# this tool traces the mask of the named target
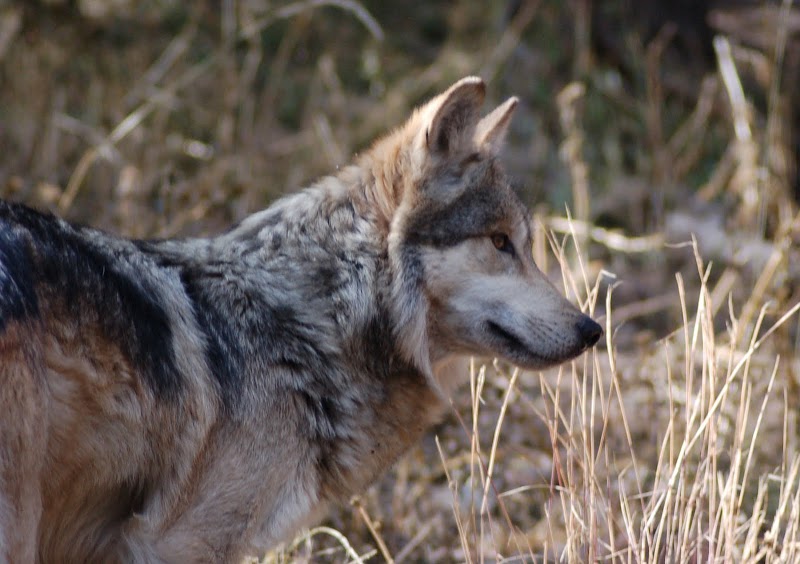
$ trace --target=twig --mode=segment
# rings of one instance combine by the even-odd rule
[[[378,41],[382,41],[384,37],[384,32],[375,18],[359,3],[353,0],[308,0],[300,2],[295,2],[284,6],[246,27],[242,29],[242,37],[248,38],[259,33],[277,19],[287,19],[308,10],[325,6],[337,7],[353,14],[369,31]]]
[[[519,374],[518,368],[513,371],[498,417],[492,442],[488,466],[484,488],[481,509],[482,514],[486,512],[488,504],[488,497],[493,475],[496,456],[500,433],[507,408]]]
[[[669,23],[661,28],[656,36],[647,46],[646,56],[647,102],[646,122],[650,146],[653,156],[653,180],[656,185],[653,197],[653,205],[658,225],[663,214],[663,183],[668,180],[671,173],[670,158],[668,147],[664,142],[661,110],[664,104],[663,94],[660,73],[660,63],[662,55],[677,31],[675,24]]]
[[[547,226],[558,233],[567,234],[575,233],[583,239],[587,237],[613,250],[628,253],[640,253],[653,251],[662,248],[665,242],[663,234],[657,234],[639,237],[631,237],[616,231],[612,231],[595,226],[589,222],[576,219],[569,219],[557,216],[553,216],[543,219]]]
[[[575,218],[579,221],[586,222],[589,218],[589,202],[588,169],[582,154],[584,137],[580,127],[580,121],[578,105],[585,95],[585,87],[583,83],[577,82],[572,82],[559,93],[557,99],[561,124],[565,137],[560,150],[561,156],[568,165],[572,179],[573,200],[575,213]]]
[[[747,115],[747,104],[740,79],[732,57],[730,44],[724,36],[718,36],[713,39],[713,44],[717,57],[719,69],[730,100],[734,123],[734,129],[736,137],[740,142],[749,142],[753,139]]]
[[[391,555],[385,543],[371,518],[370,518],[359,497],[355,496],[352,500],[351,503],[357,510],[359,514],[364,521],[373,538],[376,542],[379,550],[384,558],[387,564],[394,564],[394,560]]]
[[[434,521],[432,518],[422,526],[414,536],[395,556],[395,564],[399,564],[409,557],[412,553],[427,537],[432,531],[434,527]]]
[[[295,549],[299,544],[307,539],[319,534],[324,534],[333,537],[342,547],[350,558],[357,564],[364,564],[364,561],[353,548],[345,536],[337,530],[330,527],[320,526],[310,530],[305,534],[297,538],[289,547],[290,551]]]
[[[752,217],[758,203],[757,176],[757,153],[748,117],[748,108],[741,82],[734,62],[732,57],[730,44],[725,37],[717,36],[713,41],[719,68],[730,101],[737,146],[738,165],[733,181],[733,186],[739,193],[743,206],[741,217],[745,218]]]
[[[780,11],[780,17],[778,21],[773,63],[774,68],[768,94],[767,125],[761,157],[761,166],[766,170],[770,170],[769,164],[771,160],[781,153],[780,143],[776,141],[780,136],[782,125],[781,120],[782,114],[780,106],[780,91],[783,63],[788,35],[789,21],[793,0],[783,0]],[[791,221],[791,206],[779,206],[779,220],[782,224]],[[786,196],[786,190],[788,183],[788,178],[783,178],[784,185],[783,195]],[[763,200],[761,214],[762,218],[766,212]]]

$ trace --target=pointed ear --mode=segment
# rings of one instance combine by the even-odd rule
[[[499,106],[479,122],[476,128],[475,137],[475,142],[478,147],[487,149],[490,153],[495,153],[500,150],[505,138],[514,111],[518,104],[518,97],[512,97]]]
[[[430,111],[430,117],[425,126],[427,147],[431,154],[446,155],[451,155],[473,142],[473,138],[485,95],[485,85],[482,79],[478,77],[467,77],[457,82],[445,92],[430,102],[426,110]]]

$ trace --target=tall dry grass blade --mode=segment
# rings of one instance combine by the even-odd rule
[[[378,545],[378,549],[387,564],[394,564],[394,560],[383,538],[380,534],[375,524],[364,507],[359,497],[355,496],[351,502],[366,525],[372,537]]]
[[[779,361],[779,356],[775,362],[773,370],[770,377],[766,392],[762,401],[762,404],[758,414],[755,427],[752,433],[747,458],[744,464],[744,471],[741,482],[742,486],[737,502],[737,510],[741,510],[743,505],[744,496],[746,489],[747,482],[752,464],[757,438],[759,434],[768,402],[771,396],[772,391],[778,371]]]
[[[498,417],[492,441],[487,472],[484,487],[482,505],[480,510],[483,515],[487,510],[488,498],[496,460],[497,451],[501,429],[508,405],[514,390],[519,373],[519,369],[515,368],[512,373],[510,382],[502,403]]]
[[[438,436],[436,436],[435,441],[447,482],[453,498],[452,508],[462,548],[464,553],[466,563],[472,564],[472,559],[468,541],[461,517],[459,508],[457,484],[452,479],[448,469],[447,460],[443,450]]]

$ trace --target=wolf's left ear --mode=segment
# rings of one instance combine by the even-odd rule
[[[445,92],[430,102],[429,107],[431,114],[425,125],[426,145],[431,154],[445,156],[450,155],[466,147],[472,142],[478,120],[485,95],[485,85],[482,79],[478,77],[467,77],[457,82]]]
[[[518,104],[518,97],[510,98],[486,116],[477,124],[475,135],[475,143],[480,148],[484,148],[492,153],[498,152],[502,146],[514,111]]]

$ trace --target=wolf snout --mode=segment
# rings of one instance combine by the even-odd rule
[[[603,334],[602,327],[592,319],[585,315],[582,314],[576,325],[584,345],[584,348],[589,348],[595,345]]]

